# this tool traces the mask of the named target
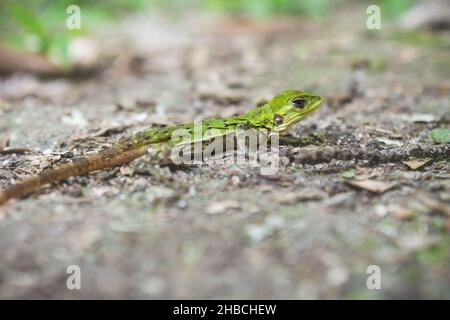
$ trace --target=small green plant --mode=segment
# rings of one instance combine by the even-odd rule
[[[38,52],[44,54],[48,53],[51,45],[51,41],[50,36],[45,27],[39,18],[35,15],[27,8],[19,4],[15,4],[10,7],[11,13],[13,18],[18,22],[25,32],[36,37],[37,42],[36,44]]]
[[[437,128],[430,131],[430,136],[432,140],[436,143],[441,144],[446,144],[450,143],[450,129],[444,128]]]
[[[356,170],[354,169],[348,169],[350,170],[346,170],[342,172],[340,173],[342,174],[340,174],[342,178],[347,179],[351,179],[355,177],[356,175]]]

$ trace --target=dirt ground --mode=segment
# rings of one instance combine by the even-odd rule
[[[20,148],[14,152],[0,152],[0,186],[6,186],[58,163],[93,150],[150,125],[180,123],[243,112],[287,87],[309,90],[327,97],[327,101],[315,114],[292,130],[289,140],[281,146],[282,164],[276,176],[263,176],[256,167],[240,165],[157,166],[145,157],[122,167],[48,187],[24,199],[13,201],[0,208],[0,298],[192,298],[196,299],[401,298],[450,298],[450,204],[449,144],[434,144],[427,133],[436,127],[450,127],[449,34],[422,34],[412,41],[387,27],[377,33],[365,31],[365,8],[339,11],[327,20],[283,19],[256,22],[228,19],[211,19],[194,13],[178,16],[134,15],[97,34],[106,56],[102,72],[81,77],[44,79],[25,74],[0,78],[0,144],[9,141],[9,148]],[[67,290],[67,266],[78,265],[81,270],[81,290]],[[380,266],[381,289],[369,290],[366,285],[369,265]]]

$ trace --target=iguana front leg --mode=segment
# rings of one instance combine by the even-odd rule
[[[173,145],[168,143],[158,143],[160,144],[155,144],[148,147],[148,154],[150,161],[158,164],[164,166],[164,165],[168,165],[172,162],[171,159],[171,154],[173,147]]]

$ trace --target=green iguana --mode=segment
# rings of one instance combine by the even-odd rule
[[[207,138],[199,138],[194,133],[195,123],[191,123],[158,128],[151,128],[137,133],[114,144],[109,148],[81,158],[69,163],[64,164],[45,170],[39,174],[0,191],[0,205],[11,199],[24,196],[47,184],[58,182],[73,176],[85,175],[95,171],[117,166],[127,163],[145,154],[149,145],[161,145],[174,146],[178,141],[173,141],[172,134],[175,130],[182,129],[186,130],[191,136],[190,143],[199,142]],[[207,139],[226,135],[235,130],[241,125],[256,129],[263,129],[269,132],[284,133],[319,107],[323,100],[321,96],[296,90],[286,90],[275,97],[269,102],[242,115],[216,119],[208,119],[201,122],[202,130],[213,129],[213,136],[209,135]]]

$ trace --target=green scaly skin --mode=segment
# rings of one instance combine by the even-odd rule
[[[172,133],[178,129],[184,129],[190,136],[187,140],[183,138],[183,143],[191,143],[209,140],[215,137],[222,136],[235,132],[239,126],[243,125],[256,129],[265,129],[269,133],[275,133],[282,134],[309,115],[320,106],[323,100],[321,96],[296,90],[286,90],[275,97],[269,102],[242,115],[215,119],[208,119],[201,122],[201,132],[210,131],[208,135],[198,134],[195,129],[196,123],[169,126],[162,128],[152,128],[137,133],[113,145],[109,148],[62,165],[44,171],[38,175],[16,184],[0,192],[0,205],[11,199],[24,196],[47,184],[62,181],[72,176],[85,175],[95,171],[117,166],[127,163],[145,154],[149,145],[160,144],[174,145],[181,142],[177,140],[172,140]]]

